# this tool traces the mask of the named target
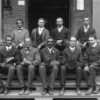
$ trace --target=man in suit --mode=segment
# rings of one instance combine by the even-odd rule
[[[89,35],[89,43],[90,45],[86,52],[86,61],[84,69],[86,75],[88,79],[88,83],[87,81],[89,87],[88,91],[84,94],[87,94],[88,95],[92,93],[98,93],[100,88],[100,86],[96,85],[95,79],[96,75],[96,73],[100,71],[100,43],[96,41],[98,40],[95,39],[97,39],[95,35],[91,35],[90,37]],[[94,87],[96,89],[94,92]]]
[[[65,48],[66,44],[66,42],[68,42],[70,37],[70,33],[69,29],[65,28],[67,27],[64,27],[63,23],[63,19],[60,17],[59,16],[56,20],[57,27],[55,28],[51,31],[51,35],[55,41],[56,48],[62,52]]]
[[[59,52],[55,47],[54,49],[53,42],[54,42],[52,38],[48,38],[47,42],[47,46],[41,50],[40,54],[41,58],[41,64],[39,69],[40,75],[42,79],[43,85],[43,92],[42,90],[41,94],[44,95],[48,92],[50,95],[53,95],[53,84],[55,80],[58,70],[58,67],[60,63],[59,60]],[[47,82],[47,77],[46,72],[50,74],[49,80]],[[48,90],[50,91],[47,91]]]
[[[61,70],[60,68],[61,74],[61,83],[62,89],[60,93],[61,96],[62,94],[63,96],[64,92],[65,87],[64,89],[65,85],[65,78],[66,74],[65,76],[66,70],[67,72],[73,70],[76,72],[76,84],[77,88],[76,86],[77,94],[81,94],[80,87],[82,72],[82,67],[83,61],[82,56],[81,49],[76,46],[76,38],[75,37],[71,37],[70,39],[70,43],[69,47],[66,47],[63,52],[63,58],[61,62]]]
[[[15,64],[19,64],[20,60],[19,59],[19,54],[17,49],[15,49],[17,48],[12,45],[13,40],[11,36],[6,36],[5,40],[5,44],[6,44],[0,51],[0,62],[1,66],[4,70],[5,72],[7,68],[8,72],[8,73],[6,85],[4,94],[6,94],[4,95],[8,94],[10,85],[11,85],[11,82],[14,75],[15,68]]]
[[[86,49],[87,49],[89,44],[88,43],[88,38],[91,34],[95,34],[96,35],[95,29],[91,26],[90,25],[90,19],[87,17],[86,17],[82,20],[84,20],[84,26],[80,27],[77,32],[76,37],[78,41],[81,45],[82,49],[82,51],[83,57],[86,51]]]
[[[24,42],[25,38],[28,38],[29,37],[29,33],[27,29],[23,27],[23,20],[21,19],[17,19],[16,23],[17,27],[12,33],[13,34],[11,34],[14,40],[14,45],[15,43],[16,47],[20,48],[18,49],[22,48],[23,44],[24,46]]]
[[[31,91],[33,81],[35,69],[36,69],[36,65],[38,65],[40,61],[40,56],[38,51],[37,48],[35,48],[31,46],[31,42],[30,38],[26,38],[25,41],[25,47],[23,49],[22,48],[20,52],[21,56],[21,61],[20,65],[17,66],[17,72],[20,83],[20,85],[22,89],[19,94],[19,95],[23,95],[25,93],[25,95],[28,95]],[[27,90],[25,91],[25,84],[23,74],[23,70],[27,70],[26,71],[28,70],[28,77]]]
[[[40,50],[40,49],[44,47],[49,36],[49,31],[44,27],[45,25],[45,19],[43,18],[39,18],[38,21],[38,27],[37,28],[32,30],[31,37],[32,43],[33,41],[33,46],[34,46]]]

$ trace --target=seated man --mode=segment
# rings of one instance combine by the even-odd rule
[[[27,95],[31,92],[32,84],[34,76],[35,66],[39,64],[40,60],[40,56],[38,50],[35,48],[31,46],[31,42],[30,38],[26,38],[25,41],[25,46],[22,50],[21,48],[20,55],[21,53],[22,63],[21,61],[20,65],[17,66],[17,72],[20,83],[22,89],[20,93],[19,94],[21,95],[25,93]],[[26,93],[25,90],[25,84],[23,74],[23,70],[26,70],[24,69],[28,70],[28,80]]]
[[[61,89],[60,95],[63,95],[64,93],[64,91],[65,87],[64,89],[65,85],[65,77],[66,75],[65,74],[67,69],[67,73],[69,69],[70,70],[74,69],[76,72],[76,78],[77,92],[79,94],[81,94],[80,88],[81,78],[82,74],[81,76],[82,72],[82,68],[81,68],[83,64],[83,62],[81,50],[80,48],[76,46],[76,38],[75,37],[71,37],[70,39],[70,43],[69,47],[65,48],[65,50],[63,52],[63,58],[61,62],[62,63],[61,70],[61,81],[62,91]]]
[[[53,95],[53,84],[55,80],[58,70],[58,65],[60,64],[59,59],[59,51],[55,48],[53,46],[53,42],[54,42],[52,38],[48,38],[47,42],[47,46],[43,49],[42,49],[40,53],[41,59],[41,64],[39,69],[40,75],[42,79],[43,85],[43,92],[42,90],[41,94],[44,95],[48,92],[50,95]],[[49,72],[51,71],[50,78],[49,76],[49,81],[47,81],[47,78],[46,71]],[[48,89],[49,91],[50,92],[47,91]]]
[[[19,62],[19,55],[18,51],[12,44],[13,40],[12,42],[12,37],[10,36],[6,36],[5,41],[6,45],[0,50],[0,59],[1,63],[0,61],[1,67],[3,67],[4,71],[7,69],[8,69],[8,73],[6,86],[4,94],[6,94],[4,95],[8,94],[9,86],[10,88],[11,81],[14,75],[15,67],[15,63],[18,64]]]
[[[99,71],[100,71],[100,43],[97,42],[96,37],[95,35],[91,35],[90,37],[89,35],[89,43],[90,45],[86,52],[86,63],[84,69],[86,76],[87,74],[88,82],[87,81],[89,88],[87,92],[85,94],[89,95],[90,94],[93,92],[96,93],[98,93],[100,86],[97,86],[95,82],[96,72]],[[93,91],[95,87],[96,87],[96,91]]]

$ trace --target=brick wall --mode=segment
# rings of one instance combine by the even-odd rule
[[[71,13],[72,11],[71,16],[71,29],[72,35],[75,35],[76,34],[79,27],[83,25],[83,20],[84,16],[89,16],[90,17],[90,21],[92,25],[92,0],[84,0],[84,6],[85,4],[84,10],[80,11],[76,9],[76,4],[77,6],[76,1],[78,0],[71,0],[73,1],[71,5],[73,6],[71,9]]]
[[[22,18],[25,23],[24,24],[26,27],[27,25],[26,21],[27,17],[26,12],[26,7],[28,6],[19,6],[18,4],[18,0],[11,0],[11,4],[12,10],[11,14],[9,13],[3,13],[3,32],[4,36],[7,34],[11,34],[11,33],[16,27],[16,23],[15,25],[16,19],[21,18]],[[86,15],[90,17],[91,21],[92,24],[92,0],[84,0],[85,2],[85,9],[84,11],[80,11],[76,10],[76,1],[78,0],[72,0],[71,3],[71,29],[72,35],[75,35],[79,27],[83,25],[83,17]],[[27,2],[29,1],[27,0],[26,0]]]
[[[18,0],[11,0],[11,5],[12,9],[11,13],[7,13],[6,11],[3,11],[3,35],[5,36],[7,34],[11,34],[11,33],[16,27],[16,20],[19,18],[23,19],[24,23],[25,21],[25,6],[19,6],[18,4]],[[25,23],[24,24],[25,26]]]

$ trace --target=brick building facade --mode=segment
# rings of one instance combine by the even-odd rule
[[[0,0],[1,2],[1,14],[2,12],[1,21],[1,29],[0,27],[1,32],[1,36],[3,37],[7,34],[11,34],[11,33],[16,27],[16,19],[20,18],[23,19],[24,23],[24,26],[29,29],[30,33],[33,27],[34,28],[35,28],[37,24],[37,20],[39,17],[43,17],[48,20],[47,21],[46,27],[49,29],[52,29],[55,25],[55,19],[60,16],[63,17],[65,26],[70,28],[72,36],[74,34],[76,34],[78,28],[83,25],[83,17],[86,16],[90,17],[91,24],[93,23],[93,19],[94,20],[97,18],[93,18],[93,12],[94,8],[93,7],[93,3],[96,3],[92,0],[47,0],[49,1],[45,0]],[[9,2],[7,7],[5,7],[5,2],[9,1],[7,2]],[[83,8],[78,9],[78,6],[83,6]],[[79,1],[81,1],[85,4],[83,4]],[[98,1],[100,0],[96,0]]]

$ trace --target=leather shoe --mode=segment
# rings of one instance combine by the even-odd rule
[[[7,95],[9,91],[10,90],[6,89],[5,88],[4,95]]]
[[[89,95],[93,92],[93,87],[90,87],[86,93],[84,94]]]
[[[26,90],[22,89],[19,94],[20,95],[22,95],[26,92],[24,91]]]
[[[99,92],[100,87],[98,86],[96,86],[96,88],[94,92],[93,91],[94,94],[98,94]]]
[[[54,88],[49,88],[48,94],[49,93],[51,95],[53,95],[54,94],[53,89]]]
[[[31,91],[32,90],[28,89],[25,91],[25,95],[27,95],[31,93]]]
[[[64,95],[64,91],[65,91],[64,87],[63,87],[60,92],[59,95]]]
[[[42,90],[41,95],[45,95],[47,92],[46,93],[46,88],[42,88],[44,89]]]
[[[77,87],[76,91],[78,95],[81,95],[81,92],[79,88]]]

